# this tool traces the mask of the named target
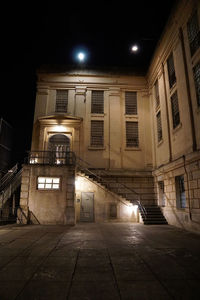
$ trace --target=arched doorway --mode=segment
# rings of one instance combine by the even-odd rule
[[[70,147],[70,138],[63,134],[56,134],[52,136],[49,139],[48,148],[50,152],[51,150],[52,155],[53,163],[59,164],[63,164],[67,163],[67,158],[69,157]]]

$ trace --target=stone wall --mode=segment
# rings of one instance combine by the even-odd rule
[[[23,167],[22,180],[20,201],[20,205],[21,209],[18,213],[18,217],[20,222],[25,223],[30,222],[36,224],[65,224],[74,225],[75,223],[74,191],[75,173],[74,167],[63,166],[25,165]],[[38,176],[56,177],[60,177],[60,186],[59,190],[37,190],[37,180]]]
[[[177,226],[192,231],[199,232],[200,228],[200,152],[196,152],[184,157],[184,156],[177,160],[164,166],[163,168],[160,168],[154,172],[157,187],[158,199],[158,204],[162,205],[159,200],[159,190],[158,183],[163,180],[164,184],[164,189],[165,205],[163,208],[163,212],[169,224]],[[181,176],[179,175],[184,175],[184,182],[186,201],[186,208],[179,208],[177,204],[178,202],[177,188],[175,180],[176,176]]]

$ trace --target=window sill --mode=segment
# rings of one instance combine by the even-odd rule
[[[89,145],[88,150],[105,150],[107,148],[105,147],[94,147],[90,146]]]
[[[127,147],[123,150],[128,151],[141,151],[141,148],[135,147]]]
[[[138,118],[138,114],[129,114],[131,115],[127,114],[124,114],[126,118]]]
[[[177,127],[173,129],[173,134],[174,134],[182,128],[182,123],[181,122],[176,126]]]
[[[107,114],[104,113],[91,113],[91,117],[103,117]]]

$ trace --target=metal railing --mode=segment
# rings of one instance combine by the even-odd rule
[[[26,165],[27,164],[38,165],[40,164],[45,165],[71,165],[75,166],[76,162],[76,157],[74,153],[75,152],[67,151],[30,151],[29,153],[28,151],[28,156],[25,160]]]
[[[9,170],[8,171],[0,180],[0,191],[4,189],[4,188],[8,183],[15,175],[17,172],[18,168],[18,164],[15,164],[17,165],[13,165],[15,166]]]
[[[98,170],[95,172],[94,170],[96,169],[91,164],[85,161],[81,158],[76,156],[76,165],[79,169],[80,171],[84,172],[85,175],[92,176],[95,180],[103,185],[107,188],[109,189],[109,185],[113,182],[111,182],[107,180],[106,182],[106,177],[110,177],[112,175],[110,174],[104,170]],[[137,195],[138,199],[136,200],[137,199],[133,199],[135,200],[125,199],[131,202],[133,204],[137,205],[141,213],[143,213],[144,219],[146,219],[147,215],[146,209],[145,208],[142,204],[140,200],[140,194],[133,189],[129,187],[125,184],[124,183],[115,181],[119,186],[128,190],[132,192],[133,194]],[[118,193],[116,194],[120,195],[120,193]]]

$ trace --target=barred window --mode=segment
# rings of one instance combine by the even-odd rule
[[[171,89],[172,87],[176,82],[176,77],[174,63],[173,54],[171,53],[167,61],[168,71],[169,83]]]
[[[160,101],[159,92],[158,80],[156,80],[154,88],[155,92],[155,95],[156,107],[157,109],[160,105]]]
[[[200,106],[200,61],[193,69],[194,79],[196,91],[197,101],[198,106]]]
[[[175,178],[176,194],[176,202],[177,208],[185,208],[186,206],[186,198],[184,182],[184,175],[179,175],[181,176],[176,176]]]
[[[67,112],[68,100],[68,90],[56,90],[56,104],[55,111],[58,112],[62,112],[66,113]]]
[[[126,147],[138,147],[139,145],[138,128],[138,122],[134,122],[126,121]]]
[[[136,115],[137,113],[137,93],[135,92],[125,92],[125,113],[128,115],[132,114]]]
[[[38,177],[37,182],[37,189],[42,190],[40,189],[45,190],[58,190],[60,186],[60,178],[58,177]]]
[[[158,141],[159,143],[162,139],[162,129],[161,116],[161,112],[159,111],[156,116],[157,122],[157,135]]]
[[[175,92],[171,97],[171,102],[172,114],[173,124],[173,128],[174,128],[178,127],[176,126],[179,125],[180,121],[180,115],[179,110],[178,99],[177,92]]]
[[[104,112],[104,91],[92,91],[91,108],[91,113],[103,114]]]
[[[200,46],[200,33],[198,19],[197,11],[194,11],[196,12],[192,15],[187,24],[188,37],[189,41],[191,56],[193,56],[193,55]]]
[[[94,120],[96,121],[91,121],[91,146],[94,147],[103,147],[104,145],[104,121],[99,121]]]

